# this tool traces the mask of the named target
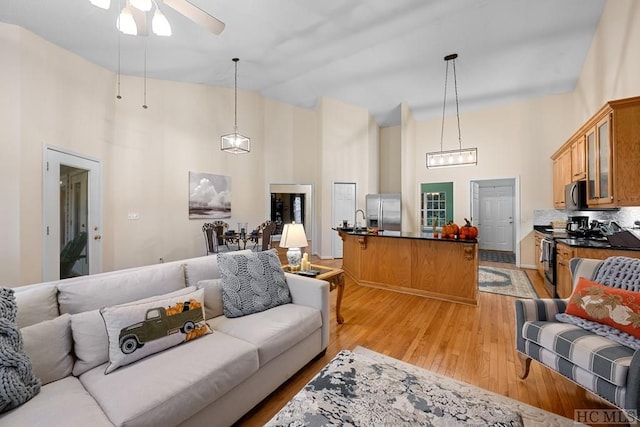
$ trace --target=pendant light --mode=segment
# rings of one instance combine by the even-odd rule
[[[426,165],[427,169],[446,167],[477,165],[477,148],[462,148],[461,139],[460,122],[458,98],[456,69],[455,66],[455,59],[459,56],[456,54],[451,54],[444,57],[446,63],[444,96],[442,121],[440,143],[440,151],[426,153]],[[453,65],[454,84],[458,133],[459,148],[454,150],[443,151],[443,140],[446,103],[449,60]]]
[[[233,58],[232,60],[235,64],[234,110],[234,132],[231,134],[223,135],[221,138],[221,150],[227,152],[235,154],[247,153],[250,152],[250,140],[249,138],[238,133],[237,118],[237,87],[238,65],[239,58]]]

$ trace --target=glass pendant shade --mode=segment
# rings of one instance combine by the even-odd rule
[[[172,32],[170,24],[162,12],[156,7],[152,21],[152,29],[153,33],[159,36],[171,36]]]
[[[459,149],[447,151],[442,151],[430,152],[426,154],[426,167],[429,169],[436,168],[460,166],[468,166],[477,165],[477,148],[466,148],[464,149]]]
[[[108,10],[110,7],[110,0],[90,0],[90,3],[95,6],[103,9]]]
[[[237,88],[238,64],[239,58],[233,58],[232,60],[235,64],[234,102],[234,132],[232,133],[221,136],[221,150],[233,154],[241,154],[250,152],[250,138],[240,134],[239,135],[237,123]]]
[[[129,0],[129,4],[137,9],[141,11],[147,12],[151,10],[152,6],[152,1],[150,0]]]
[[[134,19],[133,15],[129,7],[124,7],[121,12],[117,20],[116,27],[123,33],[129,35],[137,35],[137,26]]]
[[[221,136],[221,150],[224,151],[235,154],[247,153],[250,152],[250,139],[236,132],[234,133]]]

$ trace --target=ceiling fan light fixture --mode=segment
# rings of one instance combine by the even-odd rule
[[[159,36],[163,36],[168,37],[172,35],[172,30],[169,22],[165,16],[160,10],[159,8],[156,8],[152,21],[152,29],[153,33]]]
[[[133,16],[132,12],[128,6],[125,6],[121,11],[118,18],[116,23],[116,27],[124,34],[131,35],[137,35],[137,26]]]
[[[141,11],[146,12],[150,11],[152,7],[152,1],[150,0],[129,0],[129,4],[133,7]]]
[[[91,4],[97,7],[107,10],[110,8],[110,0],[89,0]]]

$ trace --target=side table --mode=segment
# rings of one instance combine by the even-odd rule
[[[328,282],[330,286],[330,292],[337,288],[336,311],[336,319],[338,324],[344,324],[344,319],[340,313],[344,287],[344,271],[341,269],[311,264],[310,269],[320,272],[314,278]],[[283,265],[283,270],[288,273],[297,274],[301,271],[292,269],[289,265]]]

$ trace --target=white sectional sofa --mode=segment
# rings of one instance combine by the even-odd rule
[[[329,338],[329,287],[327,282],[295,275],[285,274],[292,302],[250,315],[234,318],[225,317],[222,310],[222,292],[216,280],[219,276],[216,255],[14,288],[18,308],[17,321],[24,339],[26,352],[43,384],[40,393],[17,408],[0,415],[0,426],[228,426],[237,420],[305,365],[326,350]],[[213,333],[162,351],[106,374],[108,345],[99,309],[177,291],[189,286],[203,288],[206,317]]]

